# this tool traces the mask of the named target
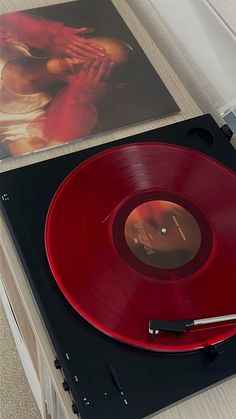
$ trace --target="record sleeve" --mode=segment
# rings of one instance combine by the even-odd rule
[[[110,0],[81,0],[72,2],[0,15],[0,58],[2,77],[0,92],[1,131],[0,152],[0,159],[23,154],[81,139],[172,114],[180,111],[178,106],[135,38]]]

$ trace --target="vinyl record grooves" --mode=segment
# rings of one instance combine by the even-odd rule
[[[78,313],[99,330],[112,337],[128,344],[147,349],[162,351],[185,351],[195,349],[227,339],[236,333],[236,322],[230,322],[195,327],[182,334],[161,332],[153,338],[149,335],[148,326],[150,319],[176,319],[213,317],[236,312],[236,225],[235,218],[236,196],[236,178],[234,173],[208,156],[186,148],[162,143],[133,143],[111,148],[97,154],[80,165],[68,175],[57,191],[49,208],[45,231],[45,241],[48,260],[56,281],[65,296]]]

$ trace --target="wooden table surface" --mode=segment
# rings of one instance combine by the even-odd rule
[[[190,95],[179,80],[157,47],[149,37],[147,33],[128,6],[125,0],[114,0],[113,2],[145,51],[147,55],[179,105],[181,111],[175,115],[163,118],[146,123],[123,129],[110,133],[96,136],[96,138],[82,140],[75,143],[62,146],[56,148],[35,153],[18,158],[8,160],[1,162],[1,171],[12,169],[18,167],[72,152],[98,144],[103,142],[107,142],[153,128],[173,123],[185,119],[202,114],[201,108],[193,100]],[[151,418],[155,419],[236,419],[236,378],[231,378],[225,382],[199,394]],[[22,269],[16,255],[7,231],[1,219],[1,239],[5,254],[8,255],[8,261],[12,266],[15,272],[14,277],[26,308],[31,324],[44,351],[45,355],[51,351],[47,342],[47,334],[44,330],[44,326],[41,319],[26,280],[22,272],[20,272]],[[66,1],[54,0],[1,0],[1,13],[10,11],[19,10],[40,6],[65,2]],[[228,8],[225,4],[227,0],[212,0],[220,10],[229,10],[235,0],[229,0]],[[65,400],[64,394],[60,393],[63,403]],[[55,375],[55,372],[52,368],[51,373]],[[57,381],[56,375],[53,381]],[[70,412],[67,417],[71,417]]]

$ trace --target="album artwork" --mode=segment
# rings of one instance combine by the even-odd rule
[[[146,121],[178,112],[179,108],[129,29],[110,0],[78,0],[72,2],[0,15],[0,64],[1,68],[0,103],[1,135],[0,140],[0,159],[58,145]]]

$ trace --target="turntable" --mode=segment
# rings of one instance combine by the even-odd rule
[[[236,295],[235,211],[236,207],[235,150],[209,114],[124,139],[120,141],[102,145],[4,173],[1,177],[1,191],[3,211],[57,355],[56,366],[60,368],[73,398],[73,411],[83,418],[141,418],[156,412],[228,377],[236,372],[235,354],[236,342]]]

